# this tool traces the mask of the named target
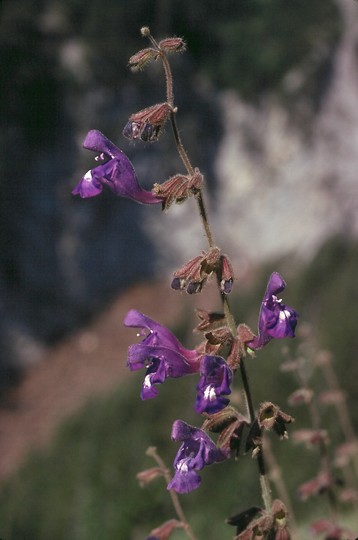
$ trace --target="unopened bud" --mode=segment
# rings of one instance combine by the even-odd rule
[[[137,473],[136,477],[141,487],[143,487],[151,482],[160,476],[163,476],[163,470],[159,467],[152,467],[154,468],[147,469]]]
[[[287,438],[286,424],[293,422],[293,418],[289,415],[280,410],[278,406],[270,402],[265,402],[260,405],[258,419],[258,423],[261,428],[268,430],[274,429],[275,432],[282,438]]]
[[[237,331],[240,342],[244,344],[249,342],[252,341],[255,335],[254,334],[251,330],[246,324],[242,323],[238,327]]]
[[[293,432],[292,438],[295,443],[301,443],[305,444],[308,449],[314,446],[318,445],[322,443],[327,445],[329,441],[327,431],[325,430],[300,429]]]
[[[221,272],[220,289],[222,293],[227,294],[231,292],[234,279],[233,270],[232,266],[230,261],[226,255],[221,255]]]
[[[175,519],[171,519],[164,523],[160,526],[152,530],[146,540],[168,540],[171,535],[175,529],[183,527],[183,523]]]
[[[203,177],[198,169],[197,168],[192,176],[179,174],[173,176],[161,184],[155,183],[153,187],[152,192],[158,197],[163,199],[163,209],[166,210],[174,203],[178,204],[183,202],[191,195],[197,195],[202,187],[203,181]]]
[[[206,281],[218,268],[218,266],[220,259],[220,250],[216,247],[212,247],[206,252],[202,252],[202,254],[189,261],[182,267],[174,273],[174,279],[172,280],[171,287],[176,290],[185,290],[190,294],[194,294],[200,292]]]
[[[196,314],[200,320],[200,322],[194,330],[196,332],[206,332],[215,330],[226,326],[226,318],[223,313],[209,312],[205,310],[201,309],[195,309]]]
[[[287,400],[289,405],[294,406],[303,404],[307,404],[311,402],[313,396],[313,392],[311,389],[305,388],[299,388],[299,389],[295,391],[289,396],[288,400]]]
[[[177,52],[184,52],[186,49],[186,44],[184,40],[182,38],[178,37],[173,37],[169,38],[166,38],[160,41],[159,44],[159,48],[163,50],[168,53]]]
[[[145,65],[149,62],[158,58],[158,51],[152,48],[147,48],[137,52],[137,53],[130,57],[129,61],[129,65],[132,71],[137,71],[143,69]]]
[[[172,110],[172,107],[166,102],[164,102],[144,109],[135,113],[130,116],[129,120],[123,130],[123,134],[126,138],[134,140],[139,138],[144,141],[153,141],[157,140],[162,129]]]

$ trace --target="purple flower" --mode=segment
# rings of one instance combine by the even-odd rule
[[[192,373],[198,372],[200,368],[200,358],[196,350],[191,350],[184,348],[178,340],[169,330],[138,311],[133,309],[129,311],[125,318],[124,323],[127,327],[142,328],[141,334],[145,336],[141,343],[131,345],[128,350],[128,356],[127,365],[131,371],[138,370],[145,366],[146,372],[141,394],[143,400],[155,397],[158,392],[154,385],[163,383],[168,377],[177,378]],[[146,329],[150,332],[146,336]]]
[[[175,474],[171,482],[168,484],[167,489],[173,489],[179,493],[187,493],[199,487],[201,480],[200,476],[196,473],[204,467],[226,459],[229,454],[216,447],[214,443],[210,438],[203,430],[194,427],[180,420],[177,420],[173,423],[171,436],[174,441],[182,442],[174,461]]]
[[[201,377],[197,386],[197,396],[195,408],[196,412],[201,413],[205,412],[209,414],[215,413],[227,406],[230,400],[221,396],[231,394],[230,385],[232,381],[232,371],[223,358],[219,356],[212,356],[204,355],[201,360],[200,373]]]
[[[73,190],[71,194],[79,195],[83,198],[93,197],[99,195],[102,191],[104,186],[108,186],[115,195],[120,196],[134,200],[140,203],[149,204],[161,203],[163,201],[156,197],[149,191],[144,190],[139,184],[133,166],[128,157],[98,130],[92,130],[88,132],[82,147],[100,153],[95,159],[98,161],[103,161],[107,158],[109,160],[88,171]]]
[[[295,337],[294,333],[297,322],[298,313],[295,310],[283,304],[281,299],[277,299],[277,295],[284,290],[287,285],[279,273],[275,272],[271,274],[262,303],[259,315],[258,330],[258,336],[251,341],[247,343],[248,347],[254,350],[262,348],[273,338],[279,339],[287,337]]]

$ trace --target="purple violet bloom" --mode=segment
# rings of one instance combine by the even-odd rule
[[[182,442],[174,461],[175,474],[172,480],[167,487],[168,490],[172,489],[179,493],[187,493],[199,487],[201,479],[197,472],[207,466],[222,461],[228,458],[229,454],[218,448],[206,433],[202,430],[192,426],[180,420],[177,420],[173,423],[171,436],[172,440]]]
[[[92,130],[88,132],[82,147],[99,153],[95,161],[103,161],[107,158],[109,160],[88,171],[73,190],[71,194],[86,198],[93,197],[99,195],[102,191],[104,186],[108,186],[115,195],[131,199],[137,202],[147,204],[153,204],[162,203],[162,199],[157,198],[149,191],[145,190],[139,185],[134,168],[128,157],[98,130]]]
[[[259,315],[258,330],[258,336],[251,341],[247,343],[249,348],[255,350],[259,349],[266,345],[272,338],[278,339],[295,336],[295,329],[297,322],[298,314],[294,309],[283,304],[281,299],[277,299],[277,295],[285,289],[286,284],[282,277],[279,273],[275,272],[271,274],[262,303]]]
[[[141,328],[140,334],[145,336],[141,343],[131,345],[128,350],[128,356],[127,365],[131,371],[138,370],[146,366],[146,373],[142,387],[141,396],[143,400],[155,397],[158,392],[154,385],[163,383],[168,377],[175,378],[200,371],[200,357],[196,350],[190,350],[183,347],[179,341],[168,329],[136,310],[132,309],[127,314],[124,321],[125,326],[137,328]],[[146,336],[146,329],[150,332]]]
[[[210,356],[206,355],[202,357],[200,368],[200,373],[201,377],[197,386],[197,396],[195,408],[196,412],[201,413],[205,412],[209,414],[216,413],[228,405],[229,399],[221,396],[231,394],[230,385],[232,381],[232,371],[223,358],[219,356]]]

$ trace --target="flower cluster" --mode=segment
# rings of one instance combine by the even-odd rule
[[[171,73],[167,55],[185,50],[185,42],[180,38],[166,38],[158,42],[152,37],[148,28],[144,27],[141,34],[150,40],[151,45],[130,57],[129,66],[137,72],[153,61],[163,61],[166,84],[166,100],[150,106],[130,115],[122,134],[131,141],[156,142],[167,122],[171,124],[178,153],[186,171],[175,174],[162,183],[154,182],[151,190],[144,189],[140,184],[131,161],[120,149],[98,130],[90,130],[83,143],[83,148],[96,152],[98,165],[88,171],[71,192],[83,198],[96,197],[106,187],[116,195],[143,204],[161,204],[163,211],[190,198],[196,200],[208,243],[207,247],[175,271],[171,285],[173,289],[191,294],[200,293],[211,276],[216,279],[224,313],[198,310],[200,322],[195,330],[203,335],[203,340],[195,348],[187,349],[169,329],[135,309],[131,309],[124,318],[124,326],[139,330],[140,341],[128,348],[127,366],[132,371],[145,370],[140,396],[144,400],[155,398],[158,394],[158,387],[167,380],[188,376],[196,377],[196,397],[193,405],[195,412],[204,416],[202,427],[191,426],[182,420],[175,420],[172,427],[171,439],[181,444],[174,460],[174,477],[168,476],[168,470],[157,460],[158,466],[140,473],[138,478],[142,485],[164,475],[172,497],[177,493],[188,493],[198,488],[201,482],[200,472],[204,467],[224,461],[233,454],[238,457],[243,439],[245,451],[251,450],[259,463],[260,476],[265,476],[262,454],[263,430],[274,430],[282,439],[287,436],[286,426],[293,419],[272,402],[263,402],[256,413],[252,404],[244,364],[245,357],[264,347],[273,339],[294,337],[298,314],[294,309],[284,304],[277,296],[285,290],[286,283],[277,271],[270,276],[258,315],[258,336],[245,324],[236,325],[228,301],[235,279],[232,265],[229,259],[214,242],[206,213],[203,197],[204,178],[197,167],[193,167],[181,141],[177,126]],[[277,540],[289,540],[286,509],[281,501],[272,501],[264,509],[255,506],[231,519],[231,523],[237,527],[237,540],[250,540],[256,538],[270,538]],[[237,370],[242,378],[248,409],[244,415],[230,403],[231,389]],[[178,512],[179,520],[169,520],[150,532],[149,540],[167,540],[174,530],[181,527],[188,530],[188,525],[182,521],[182,513]]]
[[[206,354],[207,349],[221,351],[221,343],[227,343],[227,332],[225,328],[225,320],[222,316],[200,312],[202,320],[199,326],[204,329],[205,341],[193,349],[186,349],[168,329],[133,308],[127,314],[124,321],[125,326],[140,329],[142,341],[129,347],[127,365],[131,371],[146,368],[141,393],[142,400],[156,397],[158,393],[156,386],[169,378],[176,378],[195,374],[200,377],[196,387],[196,400],[194,406],[197,413],[214,416],[224,409],[229,410],[231,387],[234,371],[228,364],[229,359],[237,367],[239,360],[235,364],[229,354],[228,360],[217,354]],[[215,431],[221,433],[217,447],[203,430],[191,427],[179,420],[173,426],[172,439],[183,443],[174,461],[175,475],[169,487],[181,493],[191,491],[199,486],[200,480],[195,471],[228,457],[231,450],[238,450],[237,439],[241,440],[243,425],[250,422],[241,419],[238,424],[234,424],[229,411],[230,421],[225,420],[215,424]],[[250,341],[232,349],[238,354],[247,346],[253,349],[258,341],[263,347],[273,338],[293,337],[298,314],[291,308],[283,305],[275,295],[283,290],[285,284],[278,272],[271,275],[259,314],[259,337],[252,338],[252,333],[248,333]],[[245,450],[260,448],[262,429],[274,429],[280,437],[286,437],[286,424],[291,422],[292,418],[281,411],[276,405],[267,402],[261,405],[257,419],[251,424]],[[240,332],[235,339],[231,339],[231,345],[240,342]]]

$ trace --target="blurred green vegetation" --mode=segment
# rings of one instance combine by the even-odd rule
[[[155,445],[170,467],[178,445],[170,441],[171,423],[178,417],[196,425],[200,424],[200,419],[192,410],[195,393],[195,379],[169,380],[160,387],[158,398],[141,403],[139,394],[143,373],[128,374],[128,380],[109,396],[91,401],[82,411],[62,426],[47,452],[33,454],[15,477],[2,487],[0,498],[0,536],[7,540],[94,540],[143,539],[151,528],[174,515],[162,480],[158,479],[144,489],[139,487],[135,478],[137,472],[154,464],[145,454],[146,447]],[[358,338],[356,330],[358,286],[356,276],[358,264],[358,245],[343,238],[335,238],[324,246],[313,262],[288,281],[283,301],[299,310],[301,322],[310,323],[317,348],[330,348],[335,357],[335,368],[342,385],[349,395],[351,406],[358,399],[356,353],[358,349]],[[256,464],[248,454],[222,464],[209,467],[201,473],[203,481],[199,490],[181,498],[188,517],[199,537],[208,539],[229,538],[235,533],[224,522],[224,518],[260,501]],[[253,359],[246,362],[256,404],[265,400],[274,401],[297,419],[289,430],[309,427],[309,419],[303,410],[287,406],[286,398],[297,387],[293,377],[278,370],[282,360],[282,348],[289,346],[293,356],[302,339],[272,342]],[[295,494],[299,484],[306,481],[318,472],[318,455],[288,441],[279,441],[271,437],[274,453],[282,468],[299,520],[304,523],[329,514],[324,500],[313,499],[306,503],[298,502]],[[255,324],[259,305],[269,273],[276,268],[284,273],[285,260],[261,270],[249,292],[236,297],[235,307],[238,320]],[[335,412],[330,409],[322,412],[332,440],[332,447],[342,439]],[[321,375],[317,372],[313,380],[318,389],[324,389]],[[353,421],[358,426],[358,410],[352,406]],[[176,331],[183,337],[187,330],[184,323]],[[343,520],[354,519],[348,508]],[[125,362],[125,352],[118,352],[118,360]],[[179,530],[172,538],[185,538]]]

